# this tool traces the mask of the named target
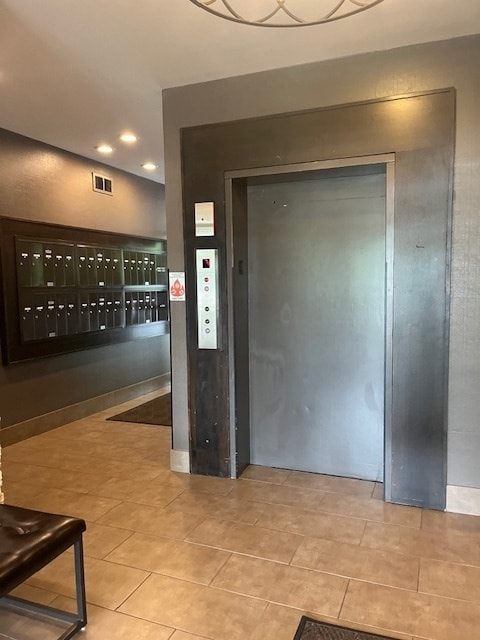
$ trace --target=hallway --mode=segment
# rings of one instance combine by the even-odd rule
[[[158,395],[150,394],[3,449],[4,500],[10,504],[86,518],[85,559],[89,622],[83,640],[292,640],[302,614],[403,640],[474,640],[480,627],[480,517],[456,515],[382,503],[380,485],[370,482],[251,466],[239,481],[174,473],[169,470],[170,428],[106,421],[108,417]],[[16,591],[26,597],[63,607],[73,604],[72,555],[68,552]],[[56,636],[26,620],[20,624],[0,609],[0,636],[32,640],[48,640]]]

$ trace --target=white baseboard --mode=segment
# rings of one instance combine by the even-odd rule
[[[183,473],[190,473],[190,458],[189,451],[177,450],[170,450],[170,470]]]
[[[480,516],[480,488],[474,488],[450,485],[447,485],[446,499],[446,511],[449,512]]]

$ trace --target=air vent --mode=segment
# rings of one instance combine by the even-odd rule
[[[109,195],[113,195],[113,186],[112,179],[108,177],[92,172],[92,178],[93,190],[97,192],[103,193]]]

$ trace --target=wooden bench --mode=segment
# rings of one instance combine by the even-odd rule
[[[40,512],[0,503],[0,604],[15,611],[24,610],[60,620],[69,625],[57,640],[68,640],[87,624],[82,536],[87,527],[85,521],[79,518]],[[65,551],[72,546],[74,547],[74,558],[77,610],[74,614],[48,606],[38,604],[10,595],[10,592]]]

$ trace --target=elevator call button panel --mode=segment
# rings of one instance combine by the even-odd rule
[[[197,305],[198,339],[198,349],[218,349],[218,249],[196,249]]]

